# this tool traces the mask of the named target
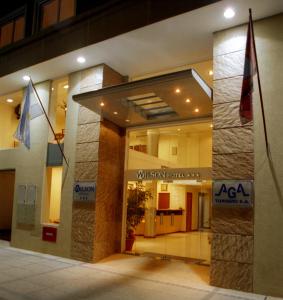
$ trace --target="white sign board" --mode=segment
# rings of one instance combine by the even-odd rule
[[[237,207],[253,207],[253,181],[245,180],[241,181],[233,180],[216,180],[213,184],[213,206]]]
[[[84,202],[88,202],[95,201],[96,187],[96,186],[95,182],[75,182],[74,184],[73,193],[73,197],[74,201]]]

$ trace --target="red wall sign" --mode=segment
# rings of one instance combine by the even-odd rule
[[[45,226],[47,227],[43,227],[42,236],[42,240],[52,242],[56,242],[57,236],[57,228],[53,227],[49,227]]]

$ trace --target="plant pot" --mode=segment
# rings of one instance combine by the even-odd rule
[[[127,238],[126,241],[126,251],[132,251],[133,243],[134,245],[135,238]]]

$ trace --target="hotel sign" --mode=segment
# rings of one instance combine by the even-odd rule
[[[253,181],[243,180],[244,181],[228,180],[216,180],[213,184],[213,206],[238,207],[253,207]]]
[[[147,169],[133,170],[129,170],[127,174],[127,179],[130,180],[136,180],[140,181],[145,180],[185,180],[210,179],[211,177],[211,169],[209,168],[183,168],[175,169],[167,168],[165,169]]]
[[[88,202],[95,201],[96,187],[96,186],[95,182],[75,182],[74,184],[73,193],[73,197],[74,201],[84,202]]]

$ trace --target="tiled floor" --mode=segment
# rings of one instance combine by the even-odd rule
[[[175,233],[158,236],[154,238],[145,238],[142,236],[137,236],[135,242],[133,246],[133,251],[141,254],[146,252],[153,253],[191,258],[204,260],[208,265],[210,262],[210,232],[192,231],[194,232],[182,233]]]
[[[208,286],[208,268],[203,266],[189,265],[179,261],[164,261],[141,257],[122,255],[115,255],[97,264],[89,264],[53,256],[11,248],[7,242],[0,241],[0,300],[71,300],[75,299],[98,300],[122,300],[131,299],[140,300],[144,299],[165,300],[179,299],[202,300],[237,300],[254,299],[265,300],[264,296],[219,289]]]

